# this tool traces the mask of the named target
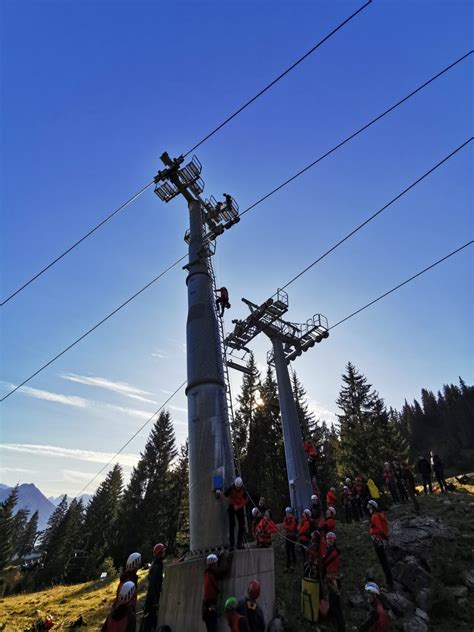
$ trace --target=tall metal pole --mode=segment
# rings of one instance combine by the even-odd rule
[[[201,205],[197,200],[189,201],[190,229],[188,276],[186,281],[188,290],[187,347],[187,373],[188,383],[186,391],[188,400],[189,463],[190,551],[199,552],[226,545],[228,541],[226,502],[217,499],[214,490],[231,484],[234,474],[231,440],[227,417],[222,354],[219,339],[212,284],[208,268],[203,237],[203,222]]]
[[[282,342],[278,336],[271,335],[274,357],[282,422],[283,434],[291,504],[297,515],[310,506],[310,502],[312,491],[311,479],[302,440],[299,420],[293,394]]]

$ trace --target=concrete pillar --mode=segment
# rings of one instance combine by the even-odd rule
[[[277,337],[271,336],[274,358],[277,380],[283,432],[285,454],[289,484],[291,504],[298,517],[305,508],[309,508],[312,492],[312,487],[307,460],[304,450],[297,410],[294,400],[288,369],[285,358],[282,341]]]
[[[222,355],[214,306],[215,299],[206,259],[203,255],[203,235],[202,212],[199,202],[193,201],[189,203],[190,226],[190,237],[187,285],[188,294],[187,345],[187,380],[189,453],[190,551],[203,551],[226,545],[228,541],[227,504],[223,499],[217,500],[213,491],[219,484],[227,486],[232,482],[234,475],[232,448],[227,415]]]

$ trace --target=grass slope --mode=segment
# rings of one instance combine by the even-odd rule
[[[0,626],[5,625],[4,632],[19,632],[30,626],[40,617],[50,614],[54,617],[55,623],[53,630],[62,628],[67,629],[68,625],[77,619],[82,615],[87,624],[87,628],[91,630],[99,630],[103,622],[110,611],[119,579],[118,578],[105,582],[90,582],[66,586],[59,585],[47,590],[31,593],[7,597],[0,600]],[[139,599],[144,598],[147,585],[147,571],[141,571],[139,575]],[[140,604],[137,609],[141,609]]]

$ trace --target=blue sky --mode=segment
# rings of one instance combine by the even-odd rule
[[[2,2],[3,163],[2,168],[2,297],[10,293],[153,177],[164,149],[174,156],[184,152],[363,3],[352,2],[220,2],[210,1],[169,3],[137,2]],[[207,195],[231,192],[243,209],[443,68],[472,48],[472,4],[468,1],[378,1],[373,3],[301,65],[199,149]],[[2,405],[0,479],[7,484],[35,481],[47,494],[76,493],[185,378],[186,276],[179,266]],[[260,303],[313,259],[472,135],[472,56],[405,104],[247,215],[219,240],[214,261],[218,282],[230,288],[232,308],[226,321],[247,315],[241,296]],[[436,390],[446,382],[473,379],[473,251],[472,247],[335,330],[332,336],[294,363],[316,413],[333,420],[341,375],[349,359],[364,373],[390,405],[399,407],[426,386]],[[2,394],[102,318],[185,251],[186,208],[181,200],[164,205],[151,190],[2,309]],[[289,289],[291,321],[304,321],[317,311],[327,315],[330,325],[472,237],[472,143]],[[173,400],[171,410],[179,443],[186,438],[186,402],[183,392]],[[122,461],[128,473],[145,441],[146,431],[129,446]],[[268,342],[262,338],[253,347],[263,369]]]

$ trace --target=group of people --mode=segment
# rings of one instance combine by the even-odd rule
[[[102,632],[136,632],[136,613],[138,582],[138,576],[137,572],[142,566],[142,557],[140,553],[134,551],[127,559],[124,571],[120,577],[111,611],[101,628]],[[157,624],[157,615],[163,580],[163,564],[166,548],[161,542],[153,547],[153,561],[149,569],[148,578],[148,588],[145,600],[142,619],[139,632],[155,632]]]

